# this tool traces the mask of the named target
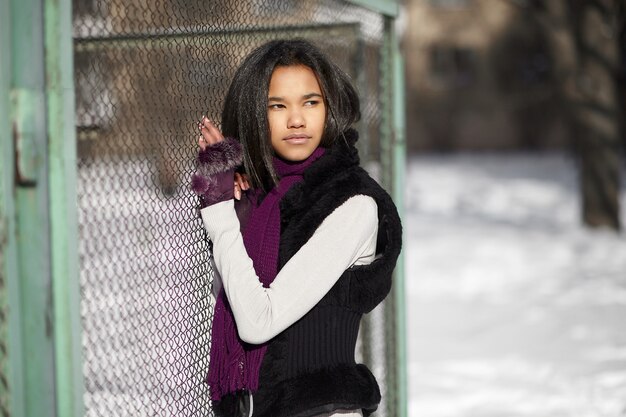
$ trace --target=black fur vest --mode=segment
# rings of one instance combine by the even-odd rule
[[[338,138],[330,149],[304,173],[304,180],[293,186],[281,201],[281,233],[279,253],[279,269],[305,244],[326,217],[352,196],[360,194],[371,196],[377,202],[379,219],[376,258],[371,264],[352,267],[345,271],[334,286],[318,304],[301,319],[270,341],[261,367],[259,389],[253,396],[253,417],[307,417],[342,409],[362,409],[366,417],[376,409],[381,398],[377,381],[366,366],[355,362],[355,346],[361,317],[380,303],[390,291],[392,273],[401,248],[401,223],[395,206],[389,195],[360,167],[356,147],[357,133],[352,129],[345,134],[346,140]],[[224,398],[215,410],[217,415],[229,415],[220,413],[232,399]]]

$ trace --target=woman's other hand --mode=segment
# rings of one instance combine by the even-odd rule
[[[235,173],[234,176],[234,195],[237,200],[240,200],[242,191],[246,191],[250,188],[247,176],[245,174]]]

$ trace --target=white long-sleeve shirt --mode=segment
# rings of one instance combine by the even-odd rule
[[[213,243],[214,260],[235,318],[240,338],[245,342],[259,344],[268,341],[301,318],[316,305],[333,286],[346,269],[354,265],[368,264],[374,261],[378,228],[377,205],[373,198],[363,195],[357,195],[350,198],[330,214],[320,225],[311,237],[283,267],[268,289],[262,286],[246,251],[232,199],[202,209],[201,214],[206,229]]]

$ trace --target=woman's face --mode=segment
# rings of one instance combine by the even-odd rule
[[[302,65],[278,67],[274,70],[270,81],[268,97],[268,115],[271,143],[276,154],[283,159],[290,161],[301,161],[309,157],[319,145],[321,141],[326,119],[326,109],[320,86],[314,73],[310,68]]]

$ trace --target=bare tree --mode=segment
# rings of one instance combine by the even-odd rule
[[[578,156],[582,207],[582,221],[590,227],[609,227],[617,230],[621,228],[619,213],[619,195],[620,155],[624,145],[626,89],[626,3],[622,0],[509,0],[514,4],[527,8],[542,26],[548,40],[561,104],[564,108],[573,145]]]
[[[620,74],[623,69],[622,52],[619,39],[624,37],[624,9],[623,0],[556,0],[544,1],[536,0],[526,2],[536,13],[549,35],[560,94],[569,122],[570,131],[579,161],[582,204],[582,215],[584,223],[592,227],[609,227],[618,230],[621,226],[619,216],[619,176],[623,126],[620,122],[622,111],[620,95]]]

